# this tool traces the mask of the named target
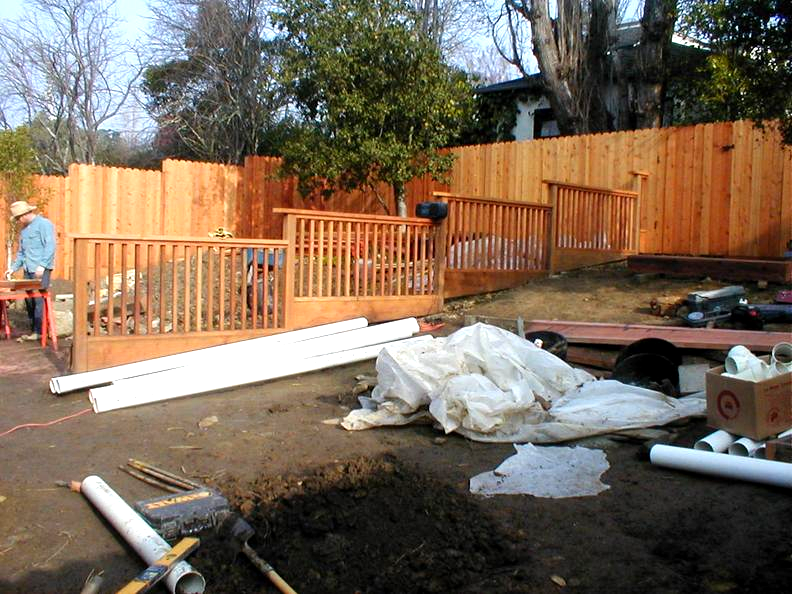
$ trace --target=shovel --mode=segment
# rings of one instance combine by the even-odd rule
[[[261,558],[249,544],[248,541],[255,533],[253,527],[240,517],[234,514],[222,524],[219,530],[227,539],[231,544],[235,552],[238,550],[245,554],[257,569],[270,580],[275,587],[281,592],[285,594],[297,594],[295,590],[289,586],[287,582],[280,577],[270,564]]]

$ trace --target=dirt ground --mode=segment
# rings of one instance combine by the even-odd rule
[[[117,591],[145,566],[84,498],[53,483],[98,474],[129,502],[163,494],[119,470],[129,457],[144,460],[220,488],[242,511],[258,532],[250,543],[299,593],[452,592],[601,593],[788,592],[792,577],[792,541],[788,538],[792,503],[787,490],[686,474],[649,465],[640,442],[601,437],[585,443],[605,450],[611,468],[601,477],[611,488],[595,497],[548,499],[525,496],[476,497],[467,492],[470,477],[495,467],[514,451],[511,445],[480,444],[421,425],[349,433],[323,421],[340,417],[357,405],[352,392],[356,374],[374,374],[374,363],[369,362],[227,391],[101,414],[87,413],[55,425],[3,433],[19,424],[54,420],[89,408],[86,391],[54,398],[46,388],[49,378],[66,370],[67,341],[57,354],[28,343],[0,340],[0,593],[78,593],[91,570],[105,571],[104,592]],[[635,277],[617,265],[538,280],[514,290],[448,304],[443,334],[454,330],[465,313],[509,318],[672,323],[648,314],[648,300],[723,286],[718,282]],[[234,556],[222,542],[207,537],[190,561],[207,579],[207,592],[230,593],[276,592],[243,556]],[[670,428],[676,443],[688,446],[709,430],[702,419]],[[749,287],[752,301],[769,302],[780,286],[760,290]],[[218,422],[201,429],[198,422],[214,415]],[[770,328],[792,333],[789,325]]]

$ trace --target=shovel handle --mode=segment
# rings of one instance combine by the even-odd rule
[[[284,580],[277,573],[273,568],[254,551],[246,541],[243,545],[242,550],[259,571],[267,577],[279,591],[285,594],[297,594],[297,592]]]

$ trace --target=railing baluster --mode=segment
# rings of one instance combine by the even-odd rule
[[[345,277],[344,296],[349,297],[351,294],[351,269],[352,247],[352,222],[347,222],[344,227],[344,269]]]
[[[159,316],[160,320],[159,327],[159,333],[161,334],[165,332],[165,282],[164,260],[165,258],[165,244],[160,244],[158,252],[159,252],[159,285],[158,289],[159,311]]]
[[[229,290],[230,330],[235,330],[237,327],[236,321],[237,311],[237,304],[236,297],[238,289],[237,276],[237,247],[232,247],[229,251],[230,271]]]
[[[306,240],[305,219],[300,217],[299,222],[299,229],[297,235],[298,267],[297,292],[296,296],[300,297],[305,295],[305,268],[304,264],[305,258],[305,242]]]
[[[127,281],[128,272],[127,267],[127,244],[122,242],[120,245],[121,249],[121,258],[120,262],[121,270],[121,285],[120,308],[121,325],[120,334],[124,335],[127,334],[127,294],[128,290]]]
[[[219,312],[218,321],[218,330],[225,330],[226,322],[225,294],[226,266],[225,257],[226,251],[222,246],[218,246],[218,272],[219,276],[218,297],[218,308]]]
[[[177,250],[178,246],[175,242],[171,247],[171,318],[172,332],[177,333],[178,331],[177,305],[178,297],[178,292],[177,267],[178,257]]]
[[[206,329],[209,331],[213,330],[214,326],[214,289],[215,285],[214,266],[214,252],[215,248],[211,246],[207,246],[206,250],[207,266],[206,291],[207,291],[206,309]]]
[[[269,282],[270,274],[269,260],[271,251],[267,248],[263,248],[262,250],[264,258],[262,280],[262,297],[261,302],[262,328],[268,328],[269,307],[271,303],[270,286]],[[273,264],[278,264],[275,260]]]
[[[101,319],[100,315],[101,301],[101,280],[100,276],[102,263],[101,256],[101,243],[97,241],[94,245],[94,252],[93,256],[94,264],[94,308],[92,320],[94,332],[94,336],[100,336],[100,323]]]
[[[195,332],[203,332],[203,246],[199,244],[196,247],[196,261],[195,292],[195,323],[196,325]]]
[[[251,329],[256,329],[258,326],[258,318],[259,276],[259,249],[254,247],[252,250],[251,268],[252,272],[252,280],[250,286],[252,289],[252,293],[250,305],[251,323]]]
[[[113,242],[108,242],[108,291],[107,320],[108,318],[107,327],[108,335],[112,336],[114,332],[114,267],[114,263],[115,255]]]
[[[317,222],[319,227],[318,234],[318,244],[317,267],[318,271],[317,280],[317,297],[323,297],[323,276],[324,264],[323,260],[324,250],[324,219]]]

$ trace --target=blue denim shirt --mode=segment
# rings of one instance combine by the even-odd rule
[[[43,216],[37,215],[27,226],[22,229],[19,235],[19,248],[16,259],[9,268],[13,271],[23,268],[27,272],[34,272],[38,266],[51,270],[54,266],[56,243],[55,227],[52,222]]]

